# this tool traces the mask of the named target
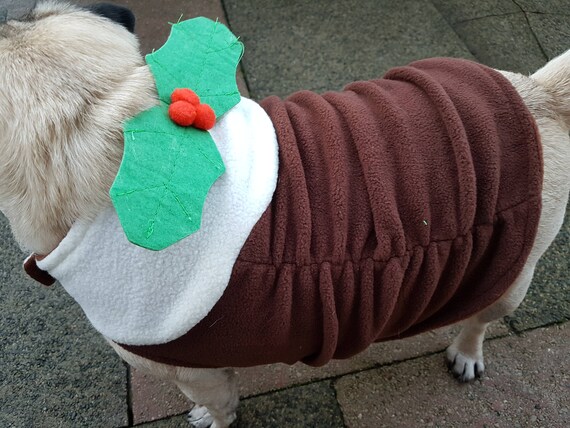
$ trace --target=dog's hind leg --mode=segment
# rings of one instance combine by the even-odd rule
[[[132,353],[108,339],[110,344],[120,357],[131,366],[143,372],[163,380],[167,380],[176,384],[179,388],[194,404],[188,415],[188,420],[193,428],[226,428],[235,420],[239,397],[238,392],[237,377],[233,369],[226,368],[222,369],[203,369],[174,366],[153,361]]]
[[[484,372],[483,343],[486,329],[489,323],[499,319],[513,312],[523,300],[533,277],[534,265],[527,264],[515,282],[505,294],[495,303],[464,322],[460,332],[451,345],[447,348],[446,357],[451,372],[461,381],[466,382],[478,377]]]
[[[570,141],[568,135],[568,128],[555,119],[539,116],[548,109],[540,106],[541,94],[528,77],[508,73],[509,77],[535,116],[541,137],[543,150],[544,171],[541,215],[533,248],[519,277],[500,299],[474,316],[465,321],[463,328],[447,351],[447,358],[452,372],[462,381],[470,381],[484,371],[483,348],[484,333],[489,322],[500,319],[514,311],[523,300],[531,282],[536,264],[554,239],[561,228],[566,210],[570,185]],[[539,100],[533,104],[533,99]]]
[[[229,369],[187,369],[186,374],[183,369],[179,369],[177,378],[174,382],[186,396],[196,404],[190,411],[187,419],[194,428],[227,428],[235,419],[239,398],[235,370]]]

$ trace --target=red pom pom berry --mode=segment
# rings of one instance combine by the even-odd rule
[[[215,113],[209,105],[205,104],[201,104],[196,107],[196,116],[192,125],[198,129],[207,130],[212,129],[215,124],[216,118]]]
[[[177,124],[181,126],[189,126],[193,124],[197,116],[197,111],[195,106],[188,102],[180,100],[172,103],[169,107],[168,112],[171,119]]]
[[[200,99],[198,95],[193,91],[187,88],[178,88],[173,91],[171,95],[171,102],[173,103],[179,101],[185,101],[197,107],[200,103]]]
[[[169,116],[175,123],[181,126],[193,126],[199,129],[208,130],[214,126],[216,118],[213,109],[208,105],[204,104],[200,104],[200,100],[197,94],[193,91],[187,88],[179,88],[172,91],[171,98],[172,103],[169,107]]]

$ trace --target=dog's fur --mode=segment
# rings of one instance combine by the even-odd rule
[[[23,249],[45,255],[55,248],[76,220],[92,219],[110,204],[108,192],[119,166],[122,154],[122,127],[125,120],[157,103],[153,79],[140,54],[137,39],[123,26],[83,9],[52,1],[41,2],[23,22],[11,22],[0,26],[0,197],[0,208],[9,220],[14,235]],[[483,371],[482,343],[487,324],[513,311],[521,302],[531,281],[536,263],[554,239],[562,224],[570,186],[570,50],[554,60],[530,77],[503,72],[516,88],[536,120],[541,137],[544,156],[543,206],[537,235],[532,251],[520,276],[501,299],[465,322],[464,328],[447,351],[452,371],[463,380],[470,380]],[[196,405],[190,415],[196,427],[227,427],[234,419],[239,396],[232,369],[193,369],[170,366],[150,361],[130,353],[110,343],[122,358],[135,367],[174,382]]]

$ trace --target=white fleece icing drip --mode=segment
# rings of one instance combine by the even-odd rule
[[[162,344],[182,336],[205,317],[222,295],[228,283],[236,259],[251,230],[270,203],[276,186],[278,167],[278,149],[276,135],[271,121],[263,109],[253,101],[242,98],[239,104],[226,113],[210,132],[224,160],[226,171],[213,185],[206,199],[203,211],[202,226],[196,233],[165,249],[157,252],[138,247],[127,240],[114,209],[105,210],[92,224],[77,223],[54,251],[37,264],[52,275],[80,305],[90,321],[99,332],[116,342],[132,345]]]

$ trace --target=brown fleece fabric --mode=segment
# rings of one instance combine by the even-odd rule
[[[348,358],[377,341],[401,338],[465,319],[496,301],[515,280],[528,256],[536,234],[540,212],[542,177],[542,154],[535,122],[511,84],[495,70],[465,60],[431,59],[391,70],[380,80],[352,83],[341,92],[330,92],[321,96],[307,91],[297,92],[284,101],[272,96],[261,103],[275,124],[279,143],[279,178],[272,203],[252,231],[236,263],[228,289],[206,318],[180,339],[158,346],[124,346],[127,350],[157,361],[184,366],[205,367],[246,366],[278,362],[293,363],[299,360],[318,367],[333,358]]]

